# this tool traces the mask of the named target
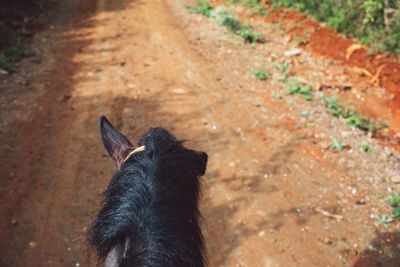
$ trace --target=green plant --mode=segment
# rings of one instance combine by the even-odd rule
[[[366,142],[362,142],[361,145],[361,149],[365,152],[370,152],[374,154],[376,153],[374,149],[367,144]]]
[[[385,200],[385,202],[393,207],[392,213],[394,218],[399,217],[400,219],[400,193],[396,194],[397,193],[392,192],[391,197],[391,199]]]
[[[291,105],[295,104],[294,103],[293,99],[289,98],[286,99],[287,104]]]
[[[263,16],[267,16],[270,14],[264,9],[264,5],[263,1],[259,0],[229,0],[228,3],[238,4],[240,3],[246,8],[250,9],[253,13],[257,13],[263,15]]]
[[[311,86],[309,85],[302,84],[301,82],[297,80],[294,80],[289,83],[287,88],[290,94],[300,94],[304,99],[308,101],[311,100],[311,94],[310,96],[311,90]]]
[[[283,97],[281,95],[272,91],[271,94],[271,96],[277,99],[281,99]]]
[[[235,15],[228,12],[226,8],[220,6],[211,10],[209,15],[212,19],[216,20],[219,24],[224,26],[230,31],[235,34],[239,36],[246,42],[253,44],[257,42],[262,36],[262,34],[254,31],[254,29],[251,25],[247,24],[242,24],[239,19],[237,19]]]
[[[381,1],[373,0],[366,0],[361,4],[360,8],[363,9],[364,13],[364,17],[362,21],[363,24],[371,23],[375,22],[376,18],[380,15],[378,14],[383,11],[383,4]]]
[[[378,223],[379,224],[380,224],[386,228],[388,228],[388,223],[389,223],[393,222],[393,218],[388,217],[384,214],[380,216],[376,214],[373,216],[377,219]]]
[[[345,146],[346,147],[347,144],[345,143],[341,143],[335,138],[331,141],[333,141],[333,145],[331,147],[334,149],[342,150]]]
[[[209,2],[207,1],[198,1],[197,4],[197,6],[186,6],[186,8],[190,11],[194,13],[205,15],[205,16],[210,17],[211,12],[213,9]]]
[[[264,80],[268,79],[270,76],[270,74],[266,73],[265,68],[261,68],[259,69],[252,69],[251,72],[253,74],[259,79]]]
[[[282,65],[278,65],[276,62],[272,62],[273,66],[282,73],[287,74],[289,74],[290,70],[291,64],[285,61],[284,61]]]
[[[16,70],[14,66],[9,62],[4,54],[0,54],[0,69],[10,72],[15,72]]]
[[[369,44],[374,49],[387,52],[400,54],[400,1],[366,0],[358,0],[354,1],[344,0],[326,0],[322,1],[302,0],[272,0],[271,2],[274,10],[278,5],[287,7],[296,8],[335,29],[351,37],[358,38],[362,44]],[[393,12],[388,20],[388,18],[385,10],[392,10]]]
[[[340,100],[335,94],[329,98],[325,93],[322,93],[322,98],[325,104],[327,112],[337,117],[341,117],[347,119],[346,123],[367,132],[372,131],[379,129],[373,120],[366,118],[357,112],[348,108],[338,104]]]
[[[9,72],[15,72],[16,70],[12,63],[13,62],[14,62],[18,59],[24,57],[30,57],[35,55],[35,54],[32,50],[26,49],[20,37],[17,37],[14,45],[7,48],[1,53],[0,54],[0,68]]]
[[[316,125],[314,123],[308,122],[306,124],[307,129],[308,128],[312,128]]]
[[[310,111],[306,110],[300,113],[300,115],[304,117],[306,117],[310,116],[314,114],[314,111]]]
[[[285,75],[283,75],[276,78],[276,79],[278,82],[285,83],[287,82],[287,76]]]

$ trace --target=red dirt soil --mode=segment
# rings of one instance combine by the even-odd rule
[[[353,68],[354,72],[359,74],[361,79],[366,79],[376,87],[379,86],[383,87],[386,93],[390,98],[383,102],[375,98],[369,99],[366,104],[360,106],[360,111],[364,114],[374,119],[384,117],[390,114],[390,122],[388,136],[396,142],[398,148],[400,144],[399,132],[400,134],[400,65],[397,55],[389,55],[381,53],[368,54],[368,47],[357,45],[356,41],[349,39],[332,29],[322,26],[308,16],[295,10],[287,12],[282,8],[277,11],[272,12],[265,20],[270,23],[282,23],[286,28],[286,33],[292,36],[303,40],[303,49],[310,51],[318,55],[337,60]],[[265,9],[271,8],[268,4]],[[374,110],[380,110],[375,113]]]
[[[4,218],[0,223],[0,266],[98,266],[95,255],[87,246],[86,231],[98,211],[101,200],[100,193],[107,187],[115,167],[101,145],[98,128],[98,117],[104,115],[132,141],[151,126],[161,126],[173,132],[178,138],[190,140],[189,147],[209,153],[209,161],[206,174],[202,179],[203,193],[200,208],[204,219],[201,226],[205,237],[209,266],[243,267],[288,266],[396,266],[400,259],[400,221],[395,221],[386,228],[377,224],[373,214],[390,214],[392,208],[374,196],[381,194],[386,200],[391,191],[400,192],[400,166],[395,151],[374,142],[365,134],[326,113],[325,108],[316,98],[310,101],[283,94],[285,86],[274,79],[262,81],[255,78],[248,70],[266,63],[265,55],[272,52],[285,61],[284,52],[297,45],[280,39],[286,39],[282,31],[271,27],[265,29],[272,40],[253,49],[225,36],[226,30],[209,18],[189,12],[183,7],[187,4],[194,5],[196,0],[72,0],[64,2],[71,4],[54,22],[54,29],[34,38],[33,49],[44,52],[21,63],[19,73],[5,76],[0,82],[0,152],[3,156],[0,166],[0,213]],[[309,52],[297,56],[311,60],[293,64],[293,69],[308,67],[310,73],[319,75],[321,61],[324,71],[333,73],[332,68],[346,69],[340,64],[325,68],[328,60],[315,60]],[[332,150],[332,136],[348,144],[352,149]],[[362,141],[369,142],[378,153],[366,153],[359,148]],[[306,118],[298,114],[311,108],[315,114]],[[279,90],[283,99],[272,99],[271,92]],[[281,74],[269,65],[273,77]],[[313,123],[312,129],[305,126],[308,121]]]

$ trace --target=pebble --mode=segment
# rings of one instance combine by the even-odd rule
[[[394,183],[400,183],[400,175],[396,175],[391,177],[391,182]]]
[[[32,241],[29,242],[29,247],[31,248],[35,248],[36,246],[36,242]]]
[[[289,50],[284,52],[284,56],[289,57],[291,56],[295,56],[301,54],[302,50],[297,48],[295,49]]]
[[[187,92],[187,91],[181,88],[176,88],[172,90],[173,93],[180,94],[186,94]]]
[[[15,219],[12,219],[11,222],[12,225],[17,225],[18,223],[19,222]]]

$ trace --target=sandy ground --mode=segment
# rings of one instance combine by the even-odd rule
[[[105,114],[114,125],[133,140],[151,126],[161,126],[173,132],[178,138],[191,140],[188,144],[191,148],[206,151],[210,157],[207,173],[203,179],[202,226],[206,241],[210,266],[395,266],[400,260],[400,243],[399,222],[391,223],[389,230],[375,224],[374,214],[390,213],[390,207],[375,197],[378,193],[387,198],[391,191],[400,191],[398,154],[326,112],[316,92],[310,102],[298,97],[285,95],[284,85],[272,78],[265,81],[256,80],[249,70],[264,65],[274,78],[280,75],[270,64],[271,57],[279,63],[288,60],[295,66],[308,65],[312,78],[321,83],[327,79],[326,72],[334,74],[341,69],[344,81],[351,80],[336,61],[316,57],[305,51],[296,60],[284,57],[284,52],[297,47],[295,43],[274,25],[263,24],[259,27],[268,41],[253,48],[232,37],[213,21],[203,16],[189,13],[183,5],[194,1],[170,0],[92,0],[88,1],[69,1],[48,31],[38,34],[33,43],[37,56],[20,62],[21,73],[0,77],[1,107],[0,149],[3,156],[0,168],[1,255],[0,266],[96,266],[96,256],[87,249],[85,233],[99,206],[101,192],[106,188],[115,167],[103,149],[98,132],[98,118]],[[333,137],[346,142],[350,148],[339,151],[330,148]],[[366,142],[376,150],[375,154],[361,151],[360,142]],[[299,115],[304,110],[313,110],[313,115],[306,118]],[[283,99],[271,98],[271,91],[282,94]],[[305,127],[310,121],[314,127]]]

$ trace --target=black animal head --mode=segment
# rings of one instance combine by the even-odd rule
[[[115,129],[105,117],[100,117],[100,130],[103,143],[110,157],[116,162],[118,170],[112,179],[108,188],[104,193],[105,198],[100,211],[89,231],[89,239],[91,246],[96,249],[100,258],[106,266],[204,266],[204,249],[203,240],[198,221],[199,214],[198,205],[198,199],[200,188],[198,177],[205,174],[208,157],[206,153],[185,148],[182,141],[178,140],[163,128],[152,128],[140,138],[137,146],[132,145],[127,138]]]
[[[151,128],[148,132],[141,137],[139,142],[139,146],[144,146],[144,149],[151,151],[158,151],[159,153],[168,152],[176,153],[179,152],[184,152],[186,156],[195,161],[200,175],[204,175],[205,174],[208,157],[206,153],[187,149],[182,146],[183,141],[179,141],[167,131],[162,128]],[[110,157],[116,162],[118,170],[125,161],[126,161],[129,154],[135,150],[135,148],[127,138],[112,126],[112,124],[108,121],[106,117],[102,116],[100,119],[100,131],[103,144]]]

